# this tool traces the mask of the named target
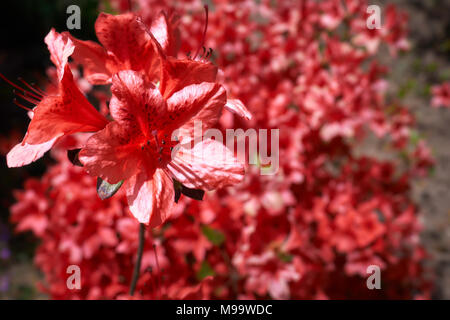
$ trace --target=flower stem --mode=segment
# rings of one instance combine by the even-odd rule
[[[139,242],[136,261],[134,269],[131,283],[130,288],[130,296],[133,296],[139,276],[144,246],[145,234],[145,225],[142,223],[140,223],[139,234]]]
[[[238,293],[238,288],[239,274],[233,265],[229,255],[228,254],[223,244],[222,244],[219,249],[223,259],[225,262],[229,270],[230,275],[229,279],[229,283],[230,283],[233,295],[233,299],[237,299]]]

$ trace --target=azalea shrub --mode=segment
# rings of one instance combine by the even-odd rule
[[[394,60],[408,47],[406,15],[393,6],[384,7],[384,28],[369,30],[366,25],[368,3],[359,0],[287,1],[222,0],[208,1],[206,8],[201,1],[138,0],[102,2],[95,27],[99,43],[75,38],[69,33],[52,30],[45,39],[54,66],[47,71],[53,82],[42,90],[30,85],[24,97],[32,106],[19,105],[29,110],[31,121],[25,138],[7,154],[8,166],[22,166],[39,159],[48,149],[55,161],[42,177],[27,180],[23,189],[15,192],[16,203],[11,207],[11,218],[18,232],[32,231],[40,241],[34,261],[45,277],[39,288],[55,299],[260,299],[430,298],[431,285],[423,262],[427,255],[420,242],[419,210],[409,196],[412,178],[425,175],[434,163],[425,142],[414,135],[414,119],[402,102],[388,94],[387,67],[380,64],[377,54],[386,49]],[[279,145],[269,145],[270,152],[279,154],[279,170],[274,174],[263,174],[265,167],[258,161],[241,163],[226,146],[210,138],[192,147],[193,122],[201,120],[204,129],[279,129]],[[141,224],[147,224],[141,266],[135,292],[130,293]],[[67,289],[67,266],[78,265],[81,271],[81,289]],[[366,283],[370,264],[381,269],[381,290],[368,290]],[[447,105],[448,87],[436,88],[434,105]],[[386,147],[375,157],[364,146],[373,140],[382,141]]]

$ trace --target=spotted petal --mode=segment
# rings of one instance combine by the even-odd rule
[[[97,37],[107,52],[111,52],[122,66],[120,70],[148,70],[157,57],[155,53],[154,47],[150,37],[138,22],[136,17],[133,13],[129,13],[118,15],[112,15],[101,12],[96,21],[95,26]]]
[[[114,184],[126,179],[135,174],[142,165],[142,161],[139,152],[140,149],[133,143],[133,137],[130,136],[127,131],[122,128],[119,123],[114,121],[108,124],[104,129],[93,135],[89,138],[85,147],[79,152],[79,159],[89,174],[100,177],[110,183]]]
[[[33,111],[35,112],[29,126],[25,142],[31,144],[40,144],[50,140],[57,136],[71,134],[78,132],[93,132],[103,129],[108,122],[88,101],[75,84],[72,74],[68,65],[66,63],[64,74],[59,86],[58,95],[45,96]]]
[[[112,117],[128,130],[135,132],[137,131],[146,136],[150,134],[152,129],[164,126],[164,119],[166,119],[167,107],[158,89],[151,84],[146,82],[143,77],[134,71],[126,70],[128,71],[122,71],[113,77],[113,84],[111,90],[113,94],[110,105],[110,110]]]

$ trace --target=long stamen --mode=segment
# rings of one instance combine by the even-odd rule
[[[18,100],[14,98],[13,101],[13,103],[20,107],[21,108],[26,109],[24,110],[30,111],[32,112],[33,110],[32,109],[25,106],[21,104],[17,101]]]
[[[208,5],[204,5],[206,19],[205,22],[205,26],[200,45],[197,50],[195,54],[193,59],[195,60],[199,54],[200,48],[204,47],[204,46],[206,35],[208,24]]]
[[[8,79],[1,73],[0,74],[0,78],[1,78],[9,84],[15,88],[21,91],[26,91],[26,90],[20,87]]]
[[[34,87],[26,82],[26,81],[19,77],[18,80],[21,82],[36,94],[40,97],[38,98],[42,98],[45,94],[43,91],[35,87]]]
[[[149,29],[147,25],[145,24],[140,16],[136,16],[136,21],[142,26],[144,30],[152,39],[161,58],[165,59],[166,57],[166,56],[161,46]]]
[[[37,90],[32,87],[19,77],[19,80],[31,89],[33,89],[34,92],[27,91],[27,90],[19,86],[11,81],[2,74],[0,72],[0,78],[1,78],[13,87],[13,93],[19,97],[35,105],[39,104],[39,103],[45,94],[44,92],[40,93],[36,91]],[[12,101],[18,106],[28,111],[32,111],[31,109],[19,103],[18,103],[16,99]],[[21,93],[19,92],[23,92],[23,94]]]
[[[30,86],[34,88],[36,92],[37,92],[43,96],[47,95],[47,93],[41,89],[36,85],[34,84],[36,83],[31,83]],[[51,85],[55,86],[52,84],[51,84]]]
[[[13,89],[14,94],[31,103],[35,105],[39,104],[40,101],[33,98],[32,97],[21,94],[21,93],[14,90]]]
[[[25,90],[24,89],[23,93],[25,96],[36,100],[39,101],[42,99],[42,96],[39,96],[35,94],[32,92]]]

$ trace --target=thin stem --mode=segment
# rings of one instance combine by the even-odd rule
[[[145,225],[142,223],[140,223],[139,234],[139,242],[136,261],[134,269],[131,283],[130,288],[130,296],[133,296],[135,291],[136,286],[140,271],[141,266],[141,262],[143,253],[145,236]]]
[[[239,274],[233,265],[229,255],[228,254],[223,244],[219,247],[219,249],[220,253],[227,266],[229,270],[230,275],[229,279],[229,283],[231,286],[232,291],[233,295],[233,299],[237,299],[238,292],[238,288]]]

